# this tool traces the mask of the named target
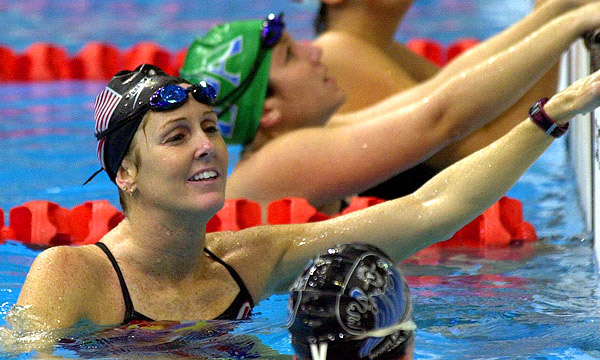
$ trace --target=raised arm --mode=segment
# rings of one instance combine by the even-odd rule
[[[254,184],[253,193],[246,196],[265,203],[286,196],[305,197],[316,207],[363,191],[423,161],[443,147],[493,119],[505,110],[506,106],[519,98],[533,79],[533,74],[552,65],[547,59],[560,54],[581,31],[600,25],[600,2],[571,12],[552,22],[512,49],[501,53],[491,61],[479,65],[421,96],[409,105],[400,107],[391,106],[394,100],[390,101],[385,112],[361,112],[354,115],[361,121],[353,121],[324,128],[308,128],[286,134],[271,141],[257,153],[252,161],[238,167],[237,171],[244,174],[244,183]],[[531,53],[538,54],[532,59]],[[591,10],[595,16],[589,16]]]
[[[580,36],[585,32],[600,27],[600,1],[594,1],[555,18],[508,47],[498,46],[504,50],[489,51],[489,56],[476,56],[478,53],[463,55],[456,64],[452,63],[432,79],[423,84],[389,98],[370,108],[358,113],[358,117],[378,115],[422,99],[438,89],[451,83],[455,86],[448,90],[450,95],[462,86],[474,86],[473,91],[487,91],[482,96],[489,94],[487,106],[497,109],[501,113],[513,104],[543,75],[558,61],[561,54]],[[471,74],[478,74],[478,79],[469,79]],[[482,51],[489,45],[486,45],[477,51]],[[356,120],[350,116],[347,121]],[[460,62],[469,65],[463,67]]]
[[[281,290],[289,285],[285,282],[290,280],[312,255],[336,244],[346,242],[369,242],[382,248],[398,262],[432,244],[446,239],[491,205],[507,191],[552,142],[553,138],[549,136],[528,118],[498,141],[460,161],[439,174],[413,194],[321,223],[288,227],[278,231],[278,238],[290,243],[274,273],[278,275],[273,280]],[[564,124],[576,114],[589,112],[600,105],[600,73],[596,73],[575,83],[551,99],[544,108],[547,114],[559,124]]]
[[[593,3],[598,3],[598,0],[546,0],[544,3],[537,2],[534,10],[521,20],[498,34],[480,43],[458,57],[448,64],[441,70],[439,75],[442,79],[450,77],[482,62],[500,52],[508,49],[532,34],[543,26],[548,22],[564,14],[581,6]]]

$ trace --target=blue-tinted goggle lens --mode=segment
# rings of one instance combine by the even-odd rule
[[[157,90],[152,96],[150,100],[150,109],[157,111],[165,111],[177,108],[183,105],[187,99],[189,93],[191,93],[195,100],[201,103],[209,105],[213,105],[216,98],[216,91],[212,86],[203,81],[186,88],[178,85],[167,85]]]
[[[263,28],[261,32],[261,40],[263,46],[269,48],[274,46],[278,42],[282,35],[285,29],[285,23],[283,22],[283,18],[284,14],[280,13],[279,15],[269,14],[266,19],[263,23]]]

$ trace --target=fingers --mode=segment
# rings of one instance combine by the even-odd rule
[[[544,108],[550,117],[552,117],[560,126],[566,123],[573,117],[579,114],[585,114],[590,112],[600,106],[600,70],[588,76],[575,82],[560,92],[553,96]]]

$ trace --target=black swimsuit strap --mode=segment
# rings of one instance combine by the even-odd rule
[[[133,320],[144,320],[151,321],[153,320],[142,314],[135,311],[128,289],[121,271],[119,266],[116,260],[108,248],[103,242],[98,242],[94,245],[96,245],[106,254],[117,274],[122,291],[123,296],[125,305],[125,315],[123,323],[128,323]]]
[[[212,259],[218,262],[225,267],[235,281],[238,285],[240,289],[240,294],[243,294],[249,300],[251,308],[255,306],[252,298],[248,290],[243,281],[235,269],[231,266],[218,257],[216,255],[206,248],[204,248],[204,252],[208,254]]]

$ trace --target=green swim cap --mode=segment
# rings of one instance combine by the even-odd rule
[[[189,48],[184,64],[180,71],[180,75],[187,80],[194,83],[203,79],[217,90],[217,100],[215,104],[215,110],[219,115],[219,129],[226,142],[230,144],[248,144],[254,137],[258,129],[266,95],[271,61],[272,50],[261,45],[261,34],[264,22],[259,20],[245,20],[226,23],[213,27],[205,36],[197,38]]]

